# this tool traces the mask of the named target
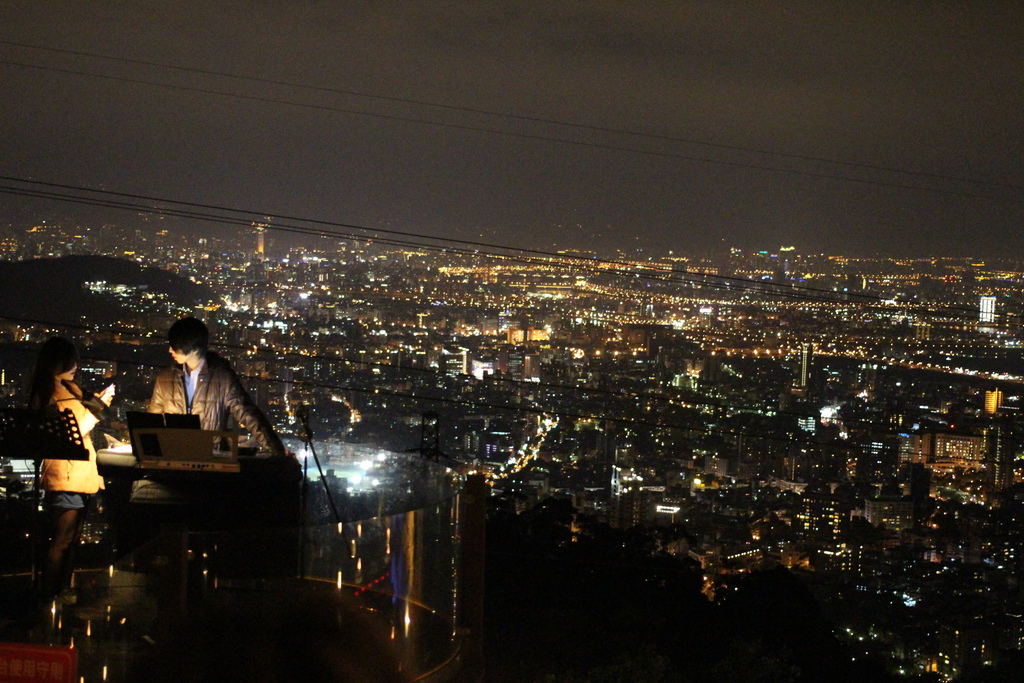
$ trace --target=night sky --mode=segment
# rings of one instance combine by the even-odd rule
[[[1018,256],[1024,246],[1024,2],[870,1],[866,2],[694,2],[658,0],[611,2],[354,2],[335,0],[170,1],[0,0],[0,158],[3,175],[520,247],[621,249],[648,255],[705,253],[725,247],[774,250],[791,244],[801,253],[919,256]],[[0,223],[54,206],[0,193]]]

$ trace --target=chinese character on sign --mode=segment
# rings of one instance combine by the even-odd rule
[[[74,648],[0,642],[0,683],[76,683],[77,667],[77,652]]]

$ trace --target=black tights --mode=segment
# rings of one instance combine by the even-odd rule
[[[43,596],[50,597],[58,595],[61,591],[70,587],[73,570],[73,561],[74,549],[78,544],[84,523],[88,506],[86,501],[86,506],[78,509],[55,507],[50,508],[51,519],[50,544],[43,565],[42,586]],[[82,497],[88,499],[87,495]]]

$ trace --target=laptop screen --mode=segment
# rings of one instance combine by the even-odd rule
[[[198,415],[186,414],[151,413],[135,411],[129,411],[126,415],[130,438],[133,450],[136,454],[144,454],[150,457],[161,457],[162,454],[158,436],[151,432],[141,435],[136,434],[137,430],[147,430],[164,428],[187,429],[200,430],[200,420]]]

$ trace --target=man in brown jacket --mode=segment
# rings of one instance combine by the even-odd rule
[[[169,350],[176,364],[158,374],[148,409],[150,413],[194,414],[199,416],[202,429],[220,431],[227,430],[229,416],[234,417],[238,424],[249,433],[252,441],[263,451],[267,451],[274,456],[285,456],[286,452],[281,441],[262,412],[253,402],[228,362],[215,353],[208,350],[209,333],[205,323],[193,317],[186,317],[174,323],[168,332]]]

